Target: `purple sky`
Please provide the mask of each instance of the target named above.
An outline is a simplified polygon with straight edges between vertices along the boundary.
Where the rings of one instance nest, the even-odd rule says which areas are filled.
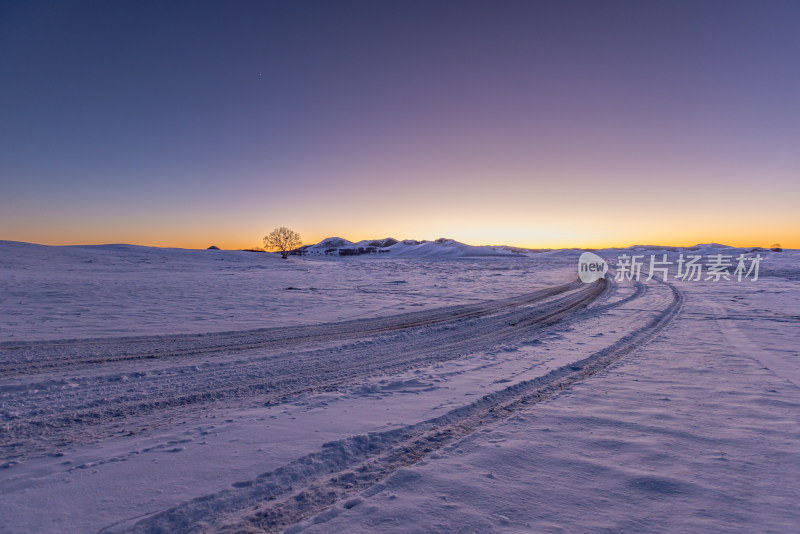
[[[348,238],[453,238],[473,243],[505,243],[533,247],[627,245],[638,243],[691,244],[701,241],[800,247],[800,2],[792,2],[236,2],[37,2],[0,2],[0,238],[56,244],[125,242],[185,247],[250,247],[275,226],[291,226],[310,243],[332,234]]]

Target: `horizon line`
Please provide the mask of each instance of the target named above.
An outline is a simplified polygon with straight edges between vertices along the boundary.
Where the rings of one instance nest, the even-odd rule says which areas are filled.
[[[769,245],[733,245],[711,241],[707,242],[695,243],[691,245],[673,244],[644,244],[593,246],[536,247],[516,245],[498,244],[482,244],[476,245],[450,238],[420,239],[408,238],[404,239],[397,239],[398,242],[409,241],[416,241],[420,243],[432,243],[442,239],[468,246],[477,247],[490,247],[527,250],[532,251],[583,250],[625,249],[641,247],[645,248],[666,249],[672,248],[681,249],[687,249],[704,246],[718,246],[739,249],[759,249],[770,250],[777,248],[784,250],[798,250],[797,248],[781,246],[777,244]],[[259,251],[268,252],[259,247],[222,247],[213,243],[205,247],[178,246],[145,244],[130,242],[107,242],[58,244],[23,241],[8,239],[0,239],[1,242],[50,247],[92,247],[115,246],[129,246],[147,248],[189,250],[207,250],[214,246],[223,251]],[[364,241],[378,241],[397,238],[366,239],[354,241],[336,236],[332,236],[316,242],[301,245],[297,248],[313,246],[327,239],[335,238],[348,240],[352,245]]]

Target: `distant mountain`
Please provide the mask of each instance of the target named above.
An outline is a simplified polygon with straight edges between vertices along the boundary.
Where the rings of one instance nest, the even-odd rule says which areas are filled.
[[[706,244],[697,244],[692,247],[688,247],[689,250],[710,249],[729,249],[734,248],[730,246],[722,244],[714,243],[708,243]]]
[[[339,237],[330,237],[312,245],[306,245],[292,251],[291,255],[310,256],[373,256],[410,258],[437,257],[511,256],[526,253],[530,250],[512,247],[500,246],[472,246],[451,239],[441,238],[434,241],[402,240],[390,238],[371,240],[365,240],[355,243]]]

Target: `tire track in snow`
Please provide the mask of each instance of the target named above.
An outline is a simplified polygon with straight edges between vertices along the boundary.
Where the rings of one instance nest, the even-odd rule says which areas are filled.
[[[182,356],[212,355],[216,353],[240,352],[264,348],[274,349],[318,342],[326,343],[469,319],[478,318],[540,301],[579,288],[579,280],[513,297],[463,305],[443,307],[382,317],[304,326],[280,327],[252,330],[191,335],[175,335],[33,342],[29,343],[9,342],[0,343],[0,376],[6,377],[52,370],[69,371],[85,367],[100,366],[115,362],[162,359],[176,359]]]
[[[583,359],[556,369],[541,377],[514,385],[432,419],[397,429],[355,436],[323,445],[322,450],[298,459],[276,470],[263,474],[252,480],[234,484],[232,488],[190,501],[132,524],[112,526],[102,532],[209,532],[278,532],[332,507],[335,514],[358,500],[357,494],[371,495],[381,489],[380,482],[399,469],[416,464],[436,451],[479,430],[506,420],[517,412],[549,399],[568,388],[597,374],[654,339],[681,312],[684,296],[674,286],[658,281],[670,288],[672,299],[668,306],[642,327],[630,333],[609,346]]]
[[[484,309],[508,308],[512,300],[518,304],[511,309],[477,317],[461,318],[446,322],[438,314],[435,322],[352,342],[348,345],[287,352],[253,349],[246,358],[240,353],[211,364],[199,364],[195,361],[147,372],[138,363],[134,373],[119,373],[120,362],[111,363],[111,374],[88,370],[88,375],[62,378],[59,372],[47,371],[39,381],[36,374],[17,377],[18,383],[0,383],[0,458],[7,460],[55,451],[79,443],[90,443],[134,429],[158,426],[210,404],[255,397],[264,403],[277,404],[302,393],[340,390],[371,376],[391,374],[456,358],[518,339],[522,335],[558,322],[591,303],[606,291],[607,282],[603,280],[591,285],[569,284],[514,299],[505,299],[494,305],[484,305]],[[535,305],[530,304],[531,295],[537,295]]]

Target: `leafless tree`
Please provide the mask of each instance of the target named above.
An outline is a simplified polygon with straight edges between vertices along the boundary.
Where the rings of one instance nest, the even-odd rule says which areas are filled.
[[[285,227],[281,227],[275,229],[269,234],[263,238],[265,249],[280,252],[283,259],[287,259],[290,251],[302,245],[302,240],[300,235],[296,232]]]

